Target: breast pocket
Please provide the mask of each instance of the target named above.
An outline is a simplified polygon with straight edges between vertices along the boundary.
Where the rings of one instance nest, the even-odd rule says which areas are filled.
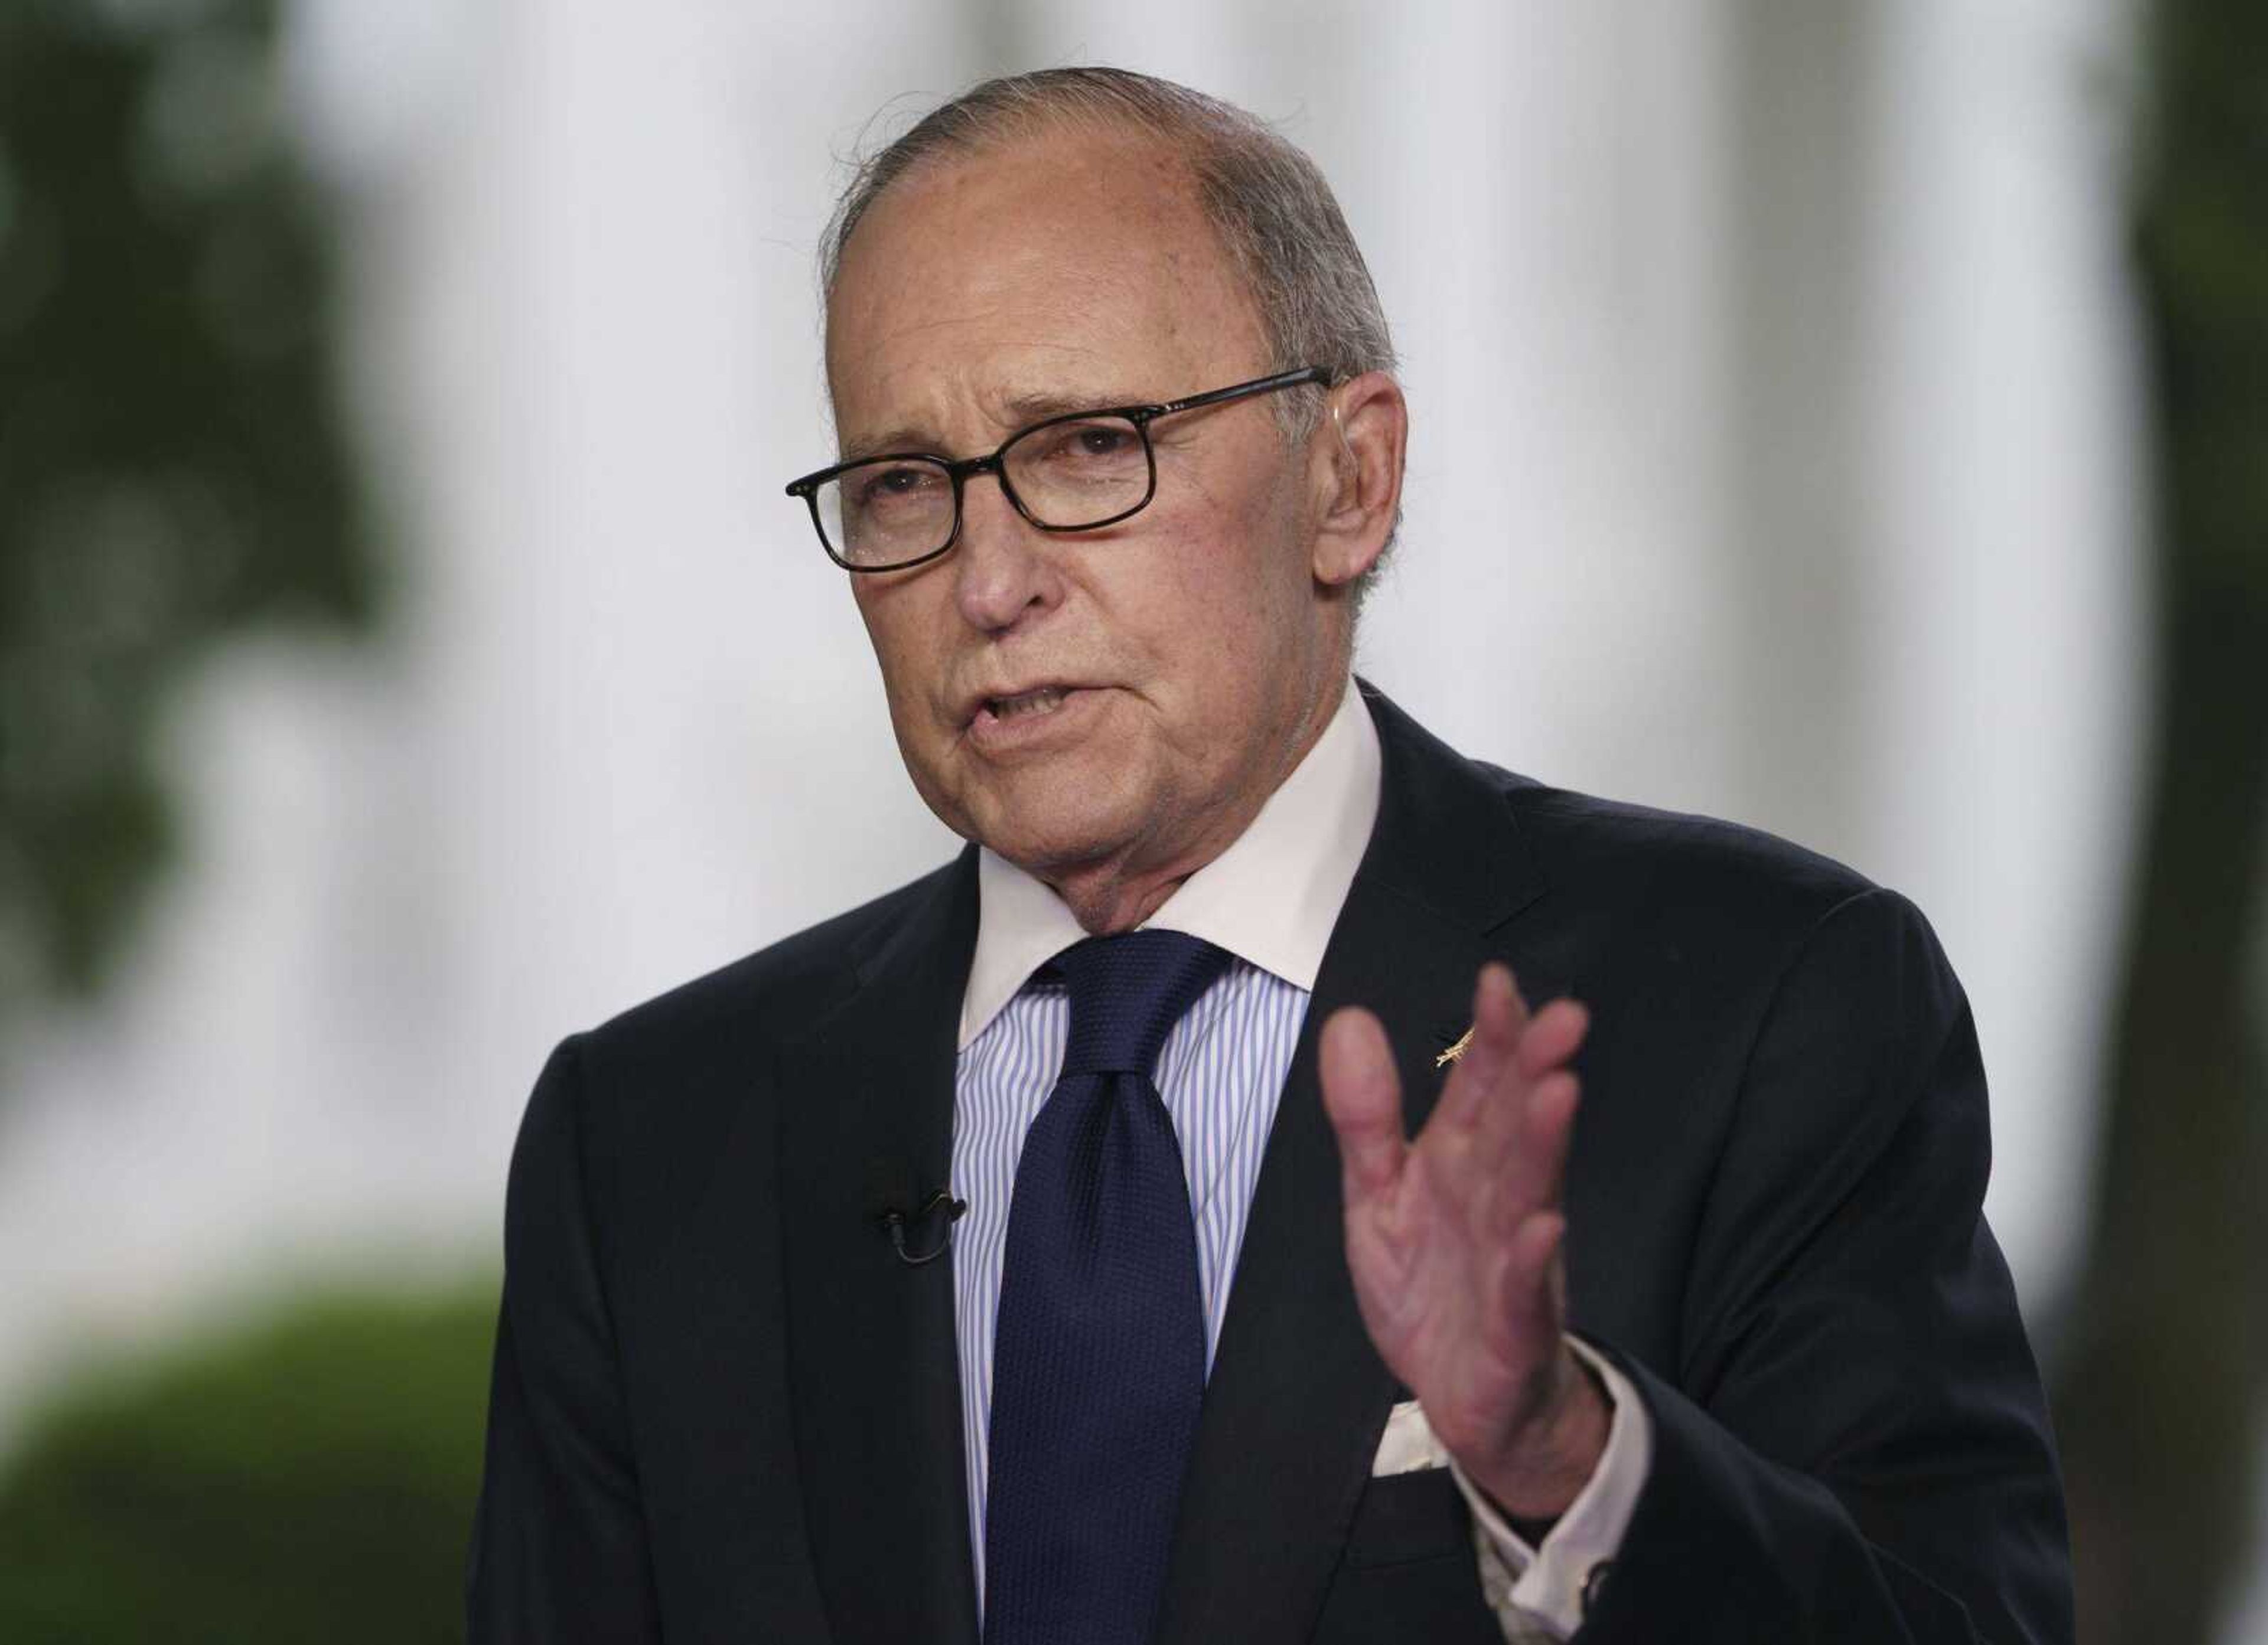
[[[1343,1559],[1311,1641],[1315,1645],[1503,1645],[1503,1634],[1484,1602],[1469,1513],[1448,1469],[1437,1467],[1371,1478],[1359,1501]]]
[[[1377,1568],[1454,1555],[1474,1561],[1475,1547],[1469,1509],[1447,1467],[1436,1467],[1372,1478],[1359,1502],[1347,1547],[1347,1564],[1362,1568]]]

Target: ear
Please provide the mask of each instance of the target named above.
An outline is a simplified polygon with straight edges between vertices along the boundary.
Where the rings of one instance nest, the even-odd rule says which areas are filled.
[[[1312,554],[1312,570],[1318,582],[1331,588],[1350,584],[1374,564],[1390,538],[1397,518],[1405,457],[1408,416],[1406,402],[1397,382],[1387,372],[1373,371],[1331,389],[1324,417],[1310,442],[1311,474],[1318,499],[1317,525]]]

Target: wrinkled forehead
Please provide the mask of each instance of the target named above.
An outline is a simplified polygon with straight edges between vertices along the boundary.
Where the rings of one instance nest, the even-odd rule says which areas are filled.
[[[826,316],[829,391],[842,430],[883,417],[921,415],[926,402],[956,395],[972,401],[1041,392],[1113,398],[1167,397],[1208,386],[1226,360],[1264,370],[1268,353],[1250,294],[1206,213],[1194,173],[1172,145],[1120,130],[1064,126],[924,160],[876,197],[845,246]]]

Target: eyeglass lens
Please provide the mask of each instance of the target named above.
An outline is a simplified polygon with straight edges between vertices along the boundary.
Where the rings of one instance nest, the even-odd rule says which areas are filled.
[[[1000,452],[1001,475],[1014,501],[1035,523],[1057,531],[1073,531],[1106,524],[1142,506],[1151,492],[1151,465],[1143,429],[1130,418],[1104,414],[1043,423],[1020,435]],[[902,456],[857,465],[821,483],[815,494],[818,518],[829,546],[849,564],[880,568],[925,557],[950,541],[955,527],[956,501],[951,472],[941,459]]]

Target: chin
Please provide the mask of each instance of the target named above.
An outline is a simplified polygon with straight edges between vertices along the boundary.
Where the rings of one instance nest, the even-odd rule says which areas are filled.
[[[1089,811],[1067,814],[1020,813],[980,823],[971,836],[999,856],[1041,877],[1103,861],[1127,849],[1141,831],[1123,819],[1097,815]]]
[[[1046,774],[1027,773],[1012,783],[989,786],[964,811],[968,826],[959,830],[1020,867],[1038,874],[1097,863],[1126,852],[1149,832],[1154,815],[1137,801],[1141,789],[1130,780],[1134,773],[1122,766],[1106,771],[1067,770]]]

